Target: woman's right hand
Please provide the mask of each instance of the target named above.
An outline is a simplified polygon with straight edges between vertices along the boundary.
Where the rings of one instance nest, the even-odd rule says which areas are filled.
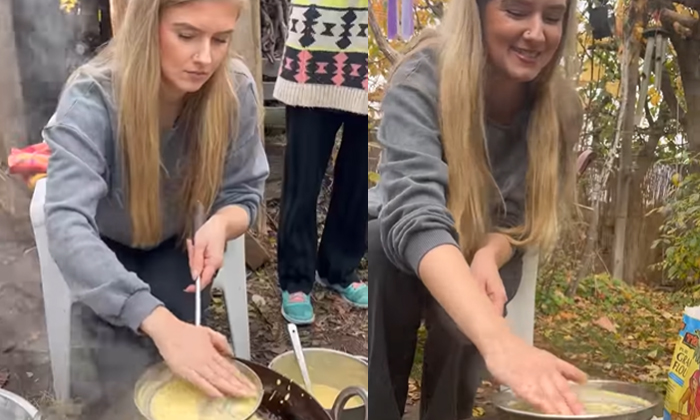
[[[418,271],[420,277],[427,288],[461,330],[479,350],[485,361],[488,369],[497,381],[510,387],[515,394],[545,412],[551,414],[580,414],[584,409],[569,386],[568,381],[585,382],[587,376],[575,367],[544,351],[532,347],[511,332],[506,321],[501,314],[497,314],[492,303],[481,284],[474,277],[465,261],[460,249],[452,245],[440,245],[427,252],[420,263]],[[469,298],[469,303],[465,305],[465,296]]]
[[[179,320],[166,309],[161,307],[155,310],[143,323],[142,330],[153,339],[155,344],[166,363],[173,373],[190,382],[212,398],[233,397],[248,397],[254,395],[255,390],[252,384],[227,358],[233,356],[233,352],[224,336],[206,327],[199,327]]]
[[[587,378],[585,373],[572,365],[558,358],[552,354],[529,345],[514,335],[499,343],[495,349],[484,354],[487,368],[497,381],[509,387],[519,397],[541,410],[546,414],[577,415],[584,413],[584,408],[571,388],[568,382],[585,383]]]

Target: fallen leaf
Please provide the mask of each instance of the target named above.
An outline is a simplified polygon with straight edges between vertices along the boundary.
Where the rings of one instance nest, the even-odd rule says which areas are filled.
[[[658,356],[658,350],[653,350],[647,354],[647,357],[650,359],[656,359]]]
[[[266,305],[266,301],[265,298],[257,294],[256,294],[251,297],[252,302],[256,305],[256,306],[261,307]]]
[[[604,329],[612,333],[616,333],[617,332],[617,328],[607,316],[603,316],[593,323]]]
[[[408,395],[409,399],[414,403],[420,400],[420,387],[417,381],[413,378],[409,378],[409,382]]]

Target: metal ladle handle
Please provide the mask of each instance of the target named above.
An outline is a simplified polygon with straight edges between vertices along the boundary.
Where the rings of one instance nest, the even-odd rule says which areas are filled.
[[[363,400],[364,406],[364,420],[369,420],[368,412],[369,406],[369,399],[367,391],[365,389],[358,387],[348,387],[339,394],[333,406],[332,413],[332,420],[340,420],[341,413],[345,406],[353,397],[358,396]]]

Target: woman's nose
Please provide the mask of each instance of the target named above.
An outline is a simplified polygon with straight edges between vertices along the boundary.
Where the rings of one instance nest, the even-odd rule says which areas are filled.
[[[195,56],[195,61],[200,64],[210,64],[212,60],[211,53],[211,47],[208,42],[205,42],[198,52]]]
[[[544,23],[541,16],[535,16],[528,22],[529,24],[527,29],[524,34],[524,36],[528,41],[542,43],[545,41],[544,28]]]

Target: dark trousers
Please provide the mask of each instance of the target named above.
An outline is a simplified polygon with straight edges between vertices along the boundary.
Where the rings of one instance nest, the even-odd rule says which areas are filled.
[[[357,280],[356,270],[365,252],[367,221],[366,205],[367,149],[366,130],[369,118],[357,114],[317,108],[286,107],[287,141],[278,238],[278,275],[281,289],[291,293],[302,291],[308,294],[312,291],[316,271],[330,283],[346,287]],[[317,202],[321,186],[334,146],[337,133],[343,127],[342,143],[335,162],[331,200],[320,245],[317,244]]]
[[[81,420],[117,420],[135,417],[136,411],[133,401],[134,385],[142,373],[150,366],[162,360],[157,349],[149,337],[137,335],[130,329],[114,326],[97,317],[91,309],[77,302],[72,309],[71,393],[85,407]],[[195,295],[182,291],[192,283],[187,254],[181,245],[174,238],[151,250],[137,250],[107,239],[103,239],[127,270],[135,273],[151,287],[151,291],[178,319],[194,323]],[[207,308],[210,303],[210,289],[202,292],[202,307]]]
[[[484,362],[478,351],[458,329],[456,325],[437,302],[432,297],[419,278],[399,270],[387,259],[381,244],[378,223],[373,220],[368,223],[368,251],[370,303],[369,316],[370,335],[369,339],[370,385],[370,419],[401,420],[407,399],[408,383],[414,361],[419,329],[424,319],[427,330],[427,338],[423,352],[423,369],[421,391],[421,420],[461,420],[471,417],[474,399],[485,369]]]

